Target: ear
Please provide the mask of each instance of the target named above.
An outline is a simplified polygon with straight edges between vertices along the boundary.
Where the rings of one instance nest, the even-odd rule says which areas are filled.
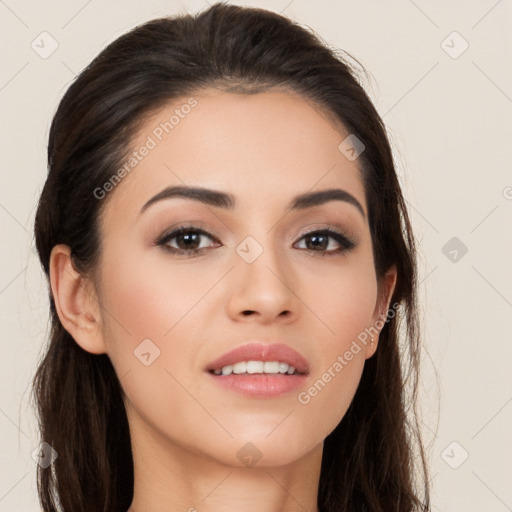
[[[372,317],[372,322],[368,330],[373,338],[373,343],[367,343],[366,348],[366,359],[372,357],[376,351],[378,345],[380,332],[385,324],[388,314],[391,298],[395,289],[397,277],[397,270],[395,264],[389,268],[379,281],[378,288],[378,295],[376,305]]]
[[[53,247],[50,257],[50,280],[52,292],[58,316],[63,326],[73,338],[85,351],[95,354],[107,353],[102,333],[100,309],[98,299],[92,282],[77,272],[73,265],[69,246],[60,244]]]

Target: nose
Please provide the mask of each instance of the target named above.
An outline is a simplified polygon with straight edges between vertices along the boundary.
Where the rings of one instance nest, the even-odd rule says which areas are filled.
[[[268,324],[278,321],[282,323],[291,323],[297,318],[300,301],[293,287],[297,287],[297,280],[292,276],[293,271],[286,263],[283,256],[279,257],[276,250],[268,247],[263,247],[263,251],[255,260],[250,263],[236,253],[234,254],[235,266],[229,274],[229,288],[228,313],[231,318],[237,321],[257,321],[262,324]]]

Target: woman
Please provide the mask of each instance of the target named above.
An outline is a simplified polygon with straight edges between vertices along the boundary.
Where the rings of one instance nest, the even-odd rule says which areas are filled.
[[[49,347],[33,380],[42,440],[50,445],[56,457],[50,467],[38,467],[38,489],[43,510],[144,512],[190,510],[397,512],[430,510],[426,466],[415,410],[419,348],[414,240],[383,123],[348,64],[308,31],[276,13],[218,3],[198,15],[153,20],[130,31],[109,45],[75,80],[60,103],[51,126],[48,151],[49,172],[38,206],[35,224],[36,246],[49,283],[52,328]]]

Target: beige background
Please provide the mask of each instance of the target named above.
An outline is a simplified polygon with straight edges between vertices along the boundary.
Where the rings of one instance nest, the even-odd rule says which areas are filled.
[[[346,50],[360,60],[374,78],[365,86],[387,124],[417,236],[421,243],[421,295],[425,341],[429,354],[425,360],[422,400],[424,429],[432,468],[434,509],[446,512],[512,512],[512,371],[512,321],[512,164],[512,4],[510,0],[439,1],[413,0],[348,2],[344,1],[268,0],[249,3],[283,13],[314,29],[327,43]],[[44,1],[0,0],[0,42],[2,50],[0,89],[2,159],[0,197],[1,252],[0,257],[0,447],[0,512],[38,511],[35,479],[36,461],[31,457],[38,444],[35,420],[28,401],[29,385],[46,335],[48,307],[46,284],[33,248],[32,227],[36,202],[46,176],[46,146],[50,122],[59,100],[76,74],[81,71],[104,46],[132,27],[154,17],[205,9],[207,1]],[[52,37],[58,44],[57,50],[45,60],[31,48],[32,41],[39,42],[43,36],[48,50]],[[453,236],[457,245],[444,247]],[[462,256],[461,243],[468,249]]]

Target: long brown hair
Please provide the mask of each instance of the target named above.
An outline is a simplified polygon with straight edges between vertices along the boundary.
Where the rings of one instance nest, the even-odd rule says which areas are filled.
[[[397,177],[384,123],[358,80],[356,70],[340,52],[328,48],[313,32],[271,11],[217,3],[201,13],[152,20],[137,27],[112,42],[80,73],[62,98],[51,124],[48,147],[48,174],[38,205],[35,221],[35,243],[48,283],[51,248],[60,243],[70,246],[74,266],[85,276],[93,276],[101,249],[98,219],[105,201],[99,201],[93,193],[116,173],[129,151],[131,142],[146,117],[171,100],[208,87],[252,95],[272,87],[290,88],[325,111],[365,144],[365,151],[358,157],[363,176],[377,277],[395,264],[399,275],[391,302],[399,307],[381,330],[378,351],[365,364],[360,384],[348,411],[333,432],[325,439],[317,503],[321,512],[405,512],[430,510],[428,477],[416,406],[420,352],[415,241]],[[51,328],[49,343],[32,383],[41,436],[59,455],[49,468],[38,467],[38,493],[44,512],[126,512],[133,497],[133,465],[129,429],[120,382],[107,354],[94,355],[83,350],[61,325],[49,285]]]

